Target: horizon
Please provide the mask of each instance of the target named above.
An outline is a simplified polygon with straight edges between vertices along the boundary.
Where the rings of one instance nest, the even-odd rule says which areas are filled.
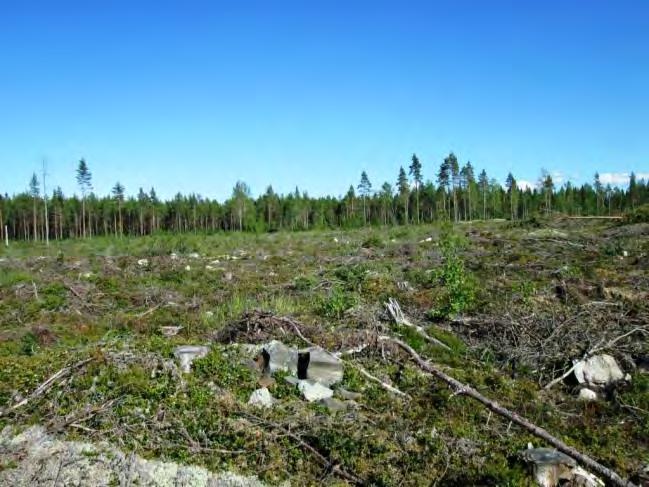
[[[386,180],[394,186],[400,165],[407,169],[412,152],[422,161],[424,180],[434,181],[442,159],[450,152],[502,183],[510,171],[522,186],[535,184],[543,167],[550,172],[558,185],[591,183],[596,171],[604,184],[625,187],[630,173],[649,180],[648,144],[649,122],[649,5],[644,2],[545,2],[536,4],[460,2],[413,2],[404,7],[394,2],[336,2],[316,6],[287,1],[275,8],[258,2],[137,3],[117,2],[102,6],[67,1],[55,6],[35,1],[3,7],[0,49],[6,75],[0,78],[0,105],[6,115],[0,122],[0,166],[4,173],[0,193],[16,194],[26,190],[33,171],[41,178],[41,160],[48,159],[48,192],[59,185],[66,195],[79,194],[74,175],[79,158],[87,159],[97,195],[107,194],[118,180],[130,196],[153,187],[162,199],[192,193],[221,201],[228,198],[236,181],[245,181],[256,196],[269,185],[283,195],[297,187],[314,197],[343,195],[365,170],[376,189]]]

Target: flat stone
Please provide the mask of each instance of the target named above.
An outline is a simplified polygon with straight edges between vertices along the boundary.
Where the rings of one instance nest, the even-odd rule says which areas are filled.
[[[191,370],[191,363],[197,358],[205,357],[209,351],[209,348],[205,346],[186,345],[177,347],[174,351],[174,355],[179,361],[181,370],[185,373],[189,373]]]
[[[263,387],[254,391],[253,392],[250,397],[248,403],[250,405],[262,407],[272,407],[274,400],[267,387]]]
[[[298,388],[302,394],[305,399],[310,402],[315,402],[327,398],[331,398],[333,395],[333,390],[317,382],[306,380],[300,380],[298,384]]]
[[[328,352],[320,347],[311,347],[306,349],[300,350],[300,354],[309,353],[309,360],[306,378],[318,382],[323,385],[330,386],[342,380],[344,371],[342,360]]]

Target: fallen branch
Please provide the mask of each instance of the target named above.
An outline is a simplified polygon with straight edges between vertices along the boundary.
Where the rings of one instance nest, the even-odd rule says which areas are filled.
[[[389,313],[396,324],[408,327],[414,329],[418,333],[426,340],[447,350],[451,350],[449,346],[437,339],[428,335],[422,326],[413,324],[403,313],[397,301],[393,298],[389,298],[388,303],[384,303]]]
[[[350,364],[355,367],[356,367],[359,372],[366,377],[371,380],[379,384],[383,388],[390,392],[403,397],[410,398],[407,394],[394,387],[387,383],[372,375],[360,365],[353,363]]]
[[[37,387],[31,394],[19,402],[10,407],[0,411],[0,417],[15,410],[27,404],[39,396],[45,394],[54,384],[58,380],[67,376],[76,370],[82,367],[93,360],[93,358],[87,358],[73,365],[64,367],[51,376]]]
[[[515,412],[508,410],[494,401],[486,397],[470,386],[462,383],[440,370],[432,364],[424,359],[411,347],[399,339],[383,336],[379,339],[394,343],[410,354],[420,368],[446,383],[454,390],[455,394],[461,394],[466,395],[479,402],[495,413],[521,426],[536,436],[544,440],[560,451],[571,457],[581,464],[607,479],[614,485],[625,487],[636,487],[633,483],[625,480],[612,470],[606,467],[590,457],[582,453],[550,434],[547,430],[535,425]]]

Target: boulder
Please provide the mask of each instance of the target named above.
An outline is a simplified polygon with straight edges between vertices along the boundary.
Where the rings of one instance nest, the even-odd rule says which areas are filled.
[[[595,355],[577,363],[574,368],[574,374],[577,380],[581,384],[585,384],[592,388],[604,387],[613,383],[623,380],[625,376],[623,372],[613,357],[606,354]]]

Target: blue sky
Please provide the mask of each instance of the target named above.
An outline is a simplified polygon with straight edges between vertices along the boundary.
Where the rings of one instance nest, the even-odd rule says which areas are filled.
[[[413,151],[420,155],[426,179],[433,179],[439,163],[450,150],[502,181],[510,170],[519,180],[535,182],[542,167],[556,174],[556,180],[589,181],[596,170],[615,182],[624,182],[624,174],[632,171],[649,176],[649,1],[380,1],[122,1],[44,2],[0,0],[0,193],[22,191],[43,157],[48,160],[49,186],[60,184],[66,193],[75,192],[74,171],[79,158],[85,157],[93,174],[95,190],[104,195],[118,179],[130,193],[153,186],[163,197],[192,192],[221,199],[228,197],[236,180],[245,180],[258,195],[270,182],[278,192],[287,192],[297,186],[313,195],[340,194],[366,170],[376,189],[386,180],[394,183],[400,165],[407,165]]]

